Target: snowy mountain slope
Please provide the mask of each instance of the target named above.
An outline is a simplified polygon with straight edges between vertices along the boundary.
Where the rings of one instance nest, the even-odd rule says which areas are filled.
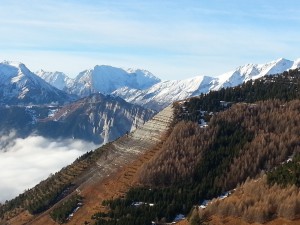
[[[300,68],[300,57],[298,60],[297,58],[294,62],[292,67],[290,68],[293,69]]]
[[[126,101],[144,106],[151,109],[160,110],[175,101],[198,95],[202,93],[207,93],[211,90],[218,90],[222,88],[237,86],[251,79],[257,79],[266,75],[281,73],[290,69],[300,68],[300,59],[293,61],[281,58],[280,59],[264,64],[249,64],[239,67],[232,71],[228,72],[216,77],[201,76],[179,81],[164,81],[156,84],[145,90],[135,90],[128,88],[122,88],[113,92],[114,95],[124,98]]]
[[[30,71],[24,64],[17,62],[3,61],[5,62],[0,63],[0,104],[46,104],[55,102],[58,103],[65,103],[74,99],[67,94],[50,85],[42,79]]]
[[[98,93],[109,94],[117,89],[126,87],[136,89],[146,89],[161,81],[148,71],[142,70],[128,69],[127,71],[123,69],[104,65],[100,66],[96,65],[93,69],[82,71],[68,87],[68,92],[74,94],[81,96],[87,96],[93,93]]]
[[[242,83],[251,79],[255,80],[256,79],[260,78],[266,75],[270,75],[274,74],[281,73],[290,69],[299,67],[299,63],[291,61],[286,59],[280,58],[280,59],[264,64],[249,64],[239,67],[233,71],[228,72],[221,75],[217,77],[218,79],[216,83],[212,88],[212,90],[218,90],[221,88],[236,86]]]
[[[137,89],[146,89],[157,83],[161,81],[160,79],[155,76],[150,72],[146,70],[129,68],[125,71],[130,74],[135,80],[137,84]]]
[[[35,73],[37,75],[50,84],[58,89],[62,90],[66,90],[67,87],[70,86],[73,80],[67,76],[67,75],[62,72],[54,71],[56,72],[49,72],[42,70],[40,70]]]
[[[207,92],[210,90],[211,84],[214,80],[214,78],[205,76],[199,76],[184,80],[179,80],[165,81],[154,85],[146,90],[135,90],[127,88],[122,88],[115,91],[111,94],[124,98],[124,99],[129,102],[147,107],[152,109],[159,110],[180,99],[184,99],[201,93],[202,92]]]

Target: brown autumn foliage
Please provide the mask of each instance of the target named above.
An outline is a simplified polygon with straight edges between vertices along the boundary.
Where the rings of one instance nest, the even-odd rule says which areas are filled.
[[[300,100],[295,100],[288,102],[284,102],[277,100],[269,100],[250,104],[239,103],[234,105],[228,110],[218,113],[212,117],[208,127],[203,129],[197,123],[189,122],[181,122],[177,123],[168,139],[163,145],[161,154],[145,165],[141,173],[140,180],[143,184],[166,185],[181,181],[187,181],[191,180],[196,166],[200,164],[203,157],[210,149],[209,148],[215,141],[220,122],[225,121],[231,124],[237,124],[248,132],[252,132],[253,138],[241,147],[237,155],[231,159],[230,166],[220,175],[215,180],[215,186],[220,187],[224,190],[228,190],[234,188],[237,184],[245,181],[247,177],[255,177],[263,170],[269,170],[283,161],[292,153],[300,151],[299,142],[300,126]]]
[[[171,184],[177,181],[190,179],[190,175],[193,173],[195,166],[198,162],[201,157],[202,151],[208,147],[210,143],[213,129],[201,129],[196,123],[190,122],[185,122],[181,121],[174,128],[171,134],[162,147],[161,154],[156,158],[150,161],[143,169],[141,173],[140,178],[141,182],[145,184]]]
[[[243,148],[238,156],[234,158],[228,172],[222,177],[220,182],[224,185],[224,189],[232,189],[239,183],[245,181],[249,177],[255,177],[262,170],[269,170],[280,163],[287,159],[288,156],[292,154],[300,151],[300,141],[299,137],[300,131],[300,101],[296,100],[286,103],[275,100],[273,101],[261,102],[257,104],[246,107],[240,104],[232,109],[236,111],[236,115],[242,110],[244,115],[243,123],[246,129],[254,133],[254,139]]]
[[[264,223],[269,220],[273,219],[277,217],[282,217],[291,220],[298,218],[300,214],[300,189],[294,185],[283,188],[276,184],[272,186],[267,185],[266,175],[263,175],[261,178],[254,180],[247,179],[245,183],[236,189],[236,191],[229,197],[225,199],[213,200],[211,204],[209,204],[205,210],[199,209],[200,215],[204,213],[217,214],[225,217],[230,216],[239,217],[248,222],[255,222]]]

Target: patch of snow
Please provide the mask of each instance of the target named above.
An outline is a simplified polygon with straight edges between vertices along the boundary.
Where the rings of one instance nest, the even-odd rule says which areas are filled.
[[[173,221],[174,222],[176,223],[180,221],[185,219],[185,216],[183,214],[180,214],[176,215],[176,216]]]
[[[53,117],[56,113],[58,110],[59,109],[49,109],[48,116],[49,117]]]

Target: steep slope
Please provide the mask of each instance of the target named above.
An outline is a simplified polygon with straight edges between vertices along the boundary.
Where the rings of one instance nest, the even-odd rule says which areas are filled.
[[[128,190],[131,185],[136,184],[136,178],[138,172],[138,168],[146,161],[155,155],[159,148],[156,148],[165,138],[170,125],[173,120],[173,109],[168,107],[143,125],[139,127],[133,132],[111,143],[106,144],[93,152],[90,152],[81,157],[72,164],[41,183],[34,188],[26,192],[15,199],[0,207],[0,224],[4,223],[15,224],[57,224],[48,216],[53,209],[44,211],[53,205],[56,207],[62,203],[54,204],[63,198],[62,202],[68,201],[68,197],[76,193],[81,195],[84,199],[84,203],[69,222],[69,224],[84,224],[85,221],[91,221],[91,216],[99,210],[105,210],[105,207],[101,207],[99,203],[107,198],[112,198],[121,196]],[[30,214],[27,210],[35,212],[46,211],[43,213],[35,215]],[[52,196],[52,201],[49,205],[49,196]],[[13,207],[17,207],[16,211]]]
[[[44,136],[49,136],[49,131],[52,138],[53,137],[69,137],[78,138],[95,142],[96,143],[106,143],[113,140],[137,128],[151,118],[155,114],[154,111],[146,109],[140,106],[130,104],[118,97],[107,96],[100,94],[93,94],[88,97],[79,100],[73,103],[67,105],[54,112],[51,116],[39,121],[37,128],[40,134]]]
[[[81,72],[75,79],[68,87],[68,92],[74,94],[81,96],[87,96],[90,94],[99,92],[105,94],[109,94],[115,90],[119,88],[126,87],[136,89],[143,89],[148,88],[161,81],[152,74],[149,71],[141,70],[128,69],[127,71],[123,69],[110,66],[97,66],[92,69]]]
[[[60,90],[66,90],[69,85],[71,85],[72,81],[72,79],[62,72],[54,71],[56,72],[47,72],[43,70],[40,70],[35,73],[37,75],[53,86]]]
[[[73,97],[62,91],[52,86],[47,83],[42,79],[30,71],[23,63],[5,61],[0,64],[0,104],[43,104],[58,103],[60,104],[68,102],[74,99]]]
[[[238,183],[245,181],[249,177],[256,177],[263,171],[270,170],[286,160],[291,155],[299,151],[299,91],[299,71],[291,71],[278,76],[269,76],[256,82],[249,82],[239,88],[233,88],[197,97],[177,103],[175,109],[175,119],[181,122],[176,123],[167,139],[163,144],[160,151],[140,172],[140,181],[145,185],[130,189],[124,199],[108,200],[105,205],[111,209],[107,214],[97,214],[97,223],[107,225],[112,223],[129,224],[146,224],[153,220],[158,223],[172,222],[178,213],[187,215],[193,206],[197,206],[206,199],[210,199],[236,187]],[[213,112],[207,111],[209,107],[213,108],[214,104],[219,102],[219,98],[213,99],[214,96],[227,96],[228,93],[239,101],[243,101],[239,96],[249,96],[254,95],[251,101],[255,100],[280,98],[284,100],[271,100],[247,104],[246,102],[235,104],[225,111],[229,105],[218,108]],[[274,219],[277,215],[272,208],[265,218]],[[267,92],[268,88],[272,89],[280,86],[275,92],[271,91],[269,96],[259,91],[262,89]],[[202,120],[211,118],[207,127],[201,126]],[[293,93],[290,97],[286,87]],[[235,210],[229,206],[226,210]],[[242,208],[247,215],[247,208]],[[295,207],[298,211],[294,214],[299,214],[299,208]],[[274,203],[269,200],[270,207]],[[248,214],[250,218],[256,214]],[[200,121],[197,115],[202,116]],[[250,205],[254,204],[251,200]],[[196,104],[198,100],[200,104]]]

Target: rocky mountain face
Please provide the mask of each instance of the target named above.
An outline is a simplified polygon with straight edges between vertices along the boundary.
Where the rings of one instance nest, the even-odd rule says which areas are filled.
[[[54,87],[46,82],[35,74],[30,71],[24,64],[13,62],[5,61],[0,64],[0,104],[49,104],[53,103],[58,104],[62,104],[74,100],[74,97]]]
[[[45,136],[48,136],[49,128],[52,129],[51,135],[55,137],[67,136],[74,138],[78,138],[95,142],[96,143],[106,143],[115,139],[135,129],[151,118],[155,114],[154,111],[145,109],[142,107],[128,103],[119,97],[106,96],[99,94],[94,94],[58,109],[45,119],[39,120],[38,127],[39,133]]]
[[[122,135],[135,129],[151,118],[155,113],[151,110],[145,109],[142,107],[128,103],[119,97],[105,96],[101,94],[94,94],[92,95],[61,107],[57,106],[4,106],[0,107],[0,131],[3,132],[11,130],[15,130],[19,136],[24,137],[33,134],[51,138],[69,138],[80,139],[93,142],[99,144],[114,140]]]

